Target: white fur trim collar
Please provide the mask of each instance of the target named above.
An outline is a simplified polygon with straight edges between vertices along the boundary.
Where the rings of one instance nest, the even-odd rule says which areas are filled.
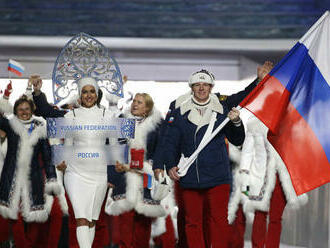
[[[180,105],[180,112],[183,116],[186,112],[191,111],[188,115],[188,119],[193,123],[198,126],[198,129],[203,126],[209,124],[211,118],[212,112],[216,112],[222,114],[223,114],[223,107],[217,98],[215,94],[211,94],[210,97],[210,102],[207,106],[207,109],[205,113],[202,118],[196,109],[192,99],[192,96],[185,101]]]
[[[185,93],[185,94],[178,97],[175,101],[175,108],[181,107],[180,106],[181,104],[188,99],[190,99],[192,95],[192,91],[190,90],[189,92]]]
[[[135,138],[130,140],[130,148],[140,149],[144,149],[146,150],[147,137],[148,133],[149,133],[155,130],[158,124],[161,122],[162,118],[161,112],[154,108],[148,117],[143,120],[140,122],[136,122],[135,133]],[[129,110],[126,110],[124,114],[126,118],[133,118],[135,117],[131,114]]]
[[[36,144],[39,138],[45,138],[47,137],[46,126],[44,120],[41,119],[34,116],[32,116],[33,121],[37,124],[36,125],[31,134],[32,135],[29,135],[22,122],[15,116],[9,120],[10,125],[15,133],[21,137],[23,139],[27,141],[32,145]]]
[[[221,103],[219,101],[215,94],[211,94],[210,97],[210,102],[208,106],[208,108],[212,110],[221,114],[223,114],[223,107]],[[190,97],[183,102],[180,106],[180,111],[181,115],[184,115],[186,112],[195,108],[192,99],[192,94]]]

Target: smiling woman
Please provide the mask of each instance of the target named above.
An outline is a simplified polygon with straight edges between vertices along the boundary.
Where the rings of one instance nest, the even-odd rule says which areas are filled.
[[[46,221],[52,205],[50,196],[44,193],[60,194],[60,188],[57,182],[55,168],[51,163],[51,154],[50,147],[46,138],[46,127],[43,120],[32,115],[34,108],[33,102],[24,95],[15,102],[14,111],[15,116],[9,120],[7,118],[0,116],[0,129],[6,133],[8,141],[8,147],[0,179],[0,214],[5,218],[13,220],[13,226],[17,226],[19,222],[18,217],[19,211],[26,222],[42,222]],[[16,246],[22,246],[27,243],[24,234],[16,235],[15,231],[13,231]],[[42,168],[44,168],[47,180],[45,184]],[[0,113],[2,106],[0,104]]]
[[[93,153],[87,152],[76,155],[81,159],[84,159],[84,163],[80,160],[70,160],[67,165],[67,168],[64,175],[64,182],[65,188],[73,208],[77,226],[76,233],[79,246],[83,248],[90,248],[93,242],[95,233],[95,224],[99,217],[102,205],[107,189],[107,164],[105,164],[98,152]],[[81,107],[69,111],[64,117],[75,120],[75,125],[83,127],[91,127],[90,123],[93,122],[93,125],[101,126],[103,118],[111,119],[113,116],[110,111],[104,109],[98,106],[99,87],[95,79],[90,77],[86,77],[78,80],[78,87],[81,103]],[[91,147],[104,146],[107,139],[99,134],[103,131],[99,129],[82,128],[84,129],[76,132],[72,136],[72,141],[74,145],[80,145],[86,147]]]
[[[24,97],[22,97],[16,101],[14,107],[14,113],[17,117],[19,119],[27,121],[28,120],[32,117],[32,113],[34,112],[35,108],[35,106],[32,100],[29,100]]]
[[[86,85],[82,88],[81,93],[81,105],[84,107],[89,108],[95,105],[98,97],[94,86],[90,85]]]
[[[153,100],[152,99],[149,94],[143,93],[137,93],[135,96],[131,105],[131,113],[133,116],[146,117],[147,117],[153,108],[154,104]]]

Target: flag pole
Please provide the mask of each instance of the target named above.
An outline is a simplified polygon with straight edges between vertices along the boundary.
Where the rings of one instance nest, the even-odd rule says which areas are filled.
[[[9,60],[8,63],[7,69],[8,73],[8,77],[10,81],[11,80],[11,76],[9,68]]]

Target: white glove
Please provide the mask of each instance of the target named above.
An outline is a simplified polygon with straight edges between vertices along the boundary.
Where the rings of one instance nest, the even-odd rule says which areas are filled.
[[[159,180],[155,180],[153,190],[151,191],[151,195],[154,200],[159,200],[159,201],[165,198],[170,192],[170,186],[168,183],[170,179],[169,180],[168,176],[163,176],[161,172],[159,175]]]

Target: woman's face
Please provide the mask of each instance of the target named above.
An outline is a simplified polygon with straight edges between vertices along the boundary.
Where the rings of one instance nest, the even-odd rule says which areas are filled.
[[[88,108],[92,107],[96,104],[97,100],[97,96],[96,91],[93,85],[87,85],[83,87],[81,91],[81,105],[84,107]]]
[[[146,116],[148,109],[146,106],[145,100],[143,96],[139,95],[136,95],[133,100],[133,101],[131,105],[131,114],[135,116],[139,116],[141,117]]]
[[[32,111],[30,106],[28,102],[24,102],[20,104],[19,104],[16,109],[16,114],[18,119],[25,120],[29,120],[32,116]]]

